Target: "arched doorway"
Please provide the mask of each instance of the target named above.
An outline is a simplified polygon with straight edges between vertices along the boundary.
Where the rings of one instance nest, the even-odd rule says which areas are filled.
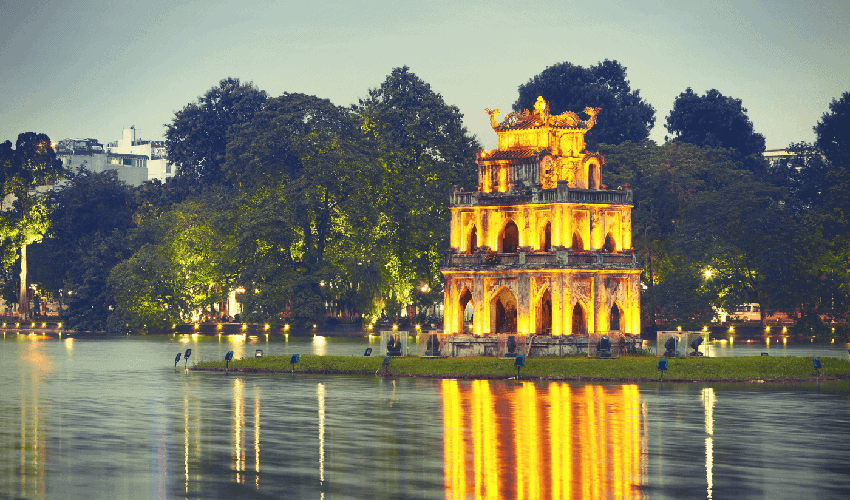
[[[469,253],[474,253],[477,249],[477,229],[475,225],[473,225],[469,235],[469,243],[468,247],[469,249]]]
[[[509,221],[504,228],[502,242],[502,253],[516,253],[518,246],[518,237],[519,233],[517,225],[513,221]]]
[[[584,243],[582,238],[578,231],[575,231],[573,234],[571,248],[574,250],[584,250]]]
[[[459,306],[458,310],[460,314],[459,323],[459,328],[458,333],[463,333],[465,325],[467,320],[472,321],[473,319],[470,309],[471,307],[474,311],[472,295],[469,289],[465,287],[459,297]]]
[[[609,330],[623,332],[625,328],[624,319],[624,315],[622,310],[616,302],[611,306],[610,317],[610,321]]]
[[[552,324],[552,300],[550,291],[547,289],[541,297],[539,318],[537,327],[537,333],[546,334],[551,334]]]
[[[512,292],[506,288],[502,288],[492,300],[491,315],[491,331],[494,333],[516,333],[517,329],[517,303],[516,298]]]
[[[580,302],[577,302],[573,308],[572,319],[572,334],[583,335],[588,335],[587,322],[585,311]]]
[[[552,247],[551,238],[551,222],[547,222],[544,228],[543,233],[541,240],[541,250],[547,252],[551,251],[551,245]]]

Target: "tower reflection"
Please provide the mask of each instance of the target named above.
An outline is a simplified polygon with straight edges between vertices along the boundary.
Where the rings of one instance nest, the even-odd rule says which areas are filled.
[[[633,486],[641,484],[641,458],[645,439],[641,436],[642,420],[639,390],[636,385],[573,387],[566,383],[550,383],[546,389],[529,382],[513,385],[483,381],[463,382],[444,380],[441,385],[444,414],[444,459],[446,498],[496,499],[501,498],[531,499],[536,498],[640,498],[640,491]]]

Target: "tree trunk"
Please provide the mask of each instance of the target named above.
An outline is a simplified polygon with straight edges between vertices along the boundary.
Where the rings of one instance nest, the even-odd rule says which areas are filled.
[[[27,261],[26,252],[27,246],[23,245],[20,250],[21,254],[20,292],[19,295],[19,315],[22,320],[29,319],[30,308],[29,305],[27,279]]]

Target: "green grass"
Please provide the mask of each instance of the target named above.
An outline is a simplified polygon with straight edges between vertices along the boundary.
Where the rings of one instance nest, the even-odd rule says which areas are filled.
[[[665,380],[691,381],[804,381],[816,379],[817,375],[810,357],[731,357],[670,359],[667,372],[663,375]],[[562,358],[529,358],[519,374],[523,379],[639,381],[658,380],[657,357],[625,357],[618,359],[592,359],[581,357]],[[512,359],[500,359],[488,357],[458,358],[428,358],[407,357],[391,359],[389,375],[446,378],[508,378],[517,375]],[[382,365],[383,357],[355,357],[302,355],[294,371],[298,373],[329,374],[374,374],[378,371],[384,372]],[[230,361],[230,370],[244,372],[291,372],[290,356],[270,356]],[[820,358],[823,365],[821,379],[850,379],[850,361],[834,358]],[[201,361],[194,367],[198,370],[224,370],[226,363]]]

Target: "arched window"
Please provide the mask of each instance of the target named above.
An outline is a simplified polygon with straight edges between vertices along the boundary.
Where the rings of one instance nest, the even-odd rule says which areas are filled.
[[[518,239],[519,233],[517,225],[511,220],[505,227],[503,235],[502,246],[502,253],[516,253],[519,245]]]
[[[603,248],[603,251],[608,252],[617,252],[616,243],[613,234],[609,232],[606,236]]]
[[[590,163],[588,166],[588,189],[599,189],[600,185],[599,166],[594,163]]]
[[[541,298],[540,311],[540,321],[538,333],[548,334],[551,333],[552,323],[552,303],[550,291],[547,289]]]
[[[573,234],[572,242],[571,246],[573,250],[584,250],[584,244],[582,239],[581,236],[577,230]]]
[[[547,222],[544,228],[542,240],[542,250],[547,252],[551,251],[551,245],[552,247],[551,238],[551,222]]]
[[[610,315],[610,323],[609,330],[614,331],[622,331],[624,326],[623,323],[623,316],[619,306],[615,303],[611,306]]]
[[[470,232],[469,239],[469,252],[472,253],[476,252],[477,248],[477,229],[474,224]]]

